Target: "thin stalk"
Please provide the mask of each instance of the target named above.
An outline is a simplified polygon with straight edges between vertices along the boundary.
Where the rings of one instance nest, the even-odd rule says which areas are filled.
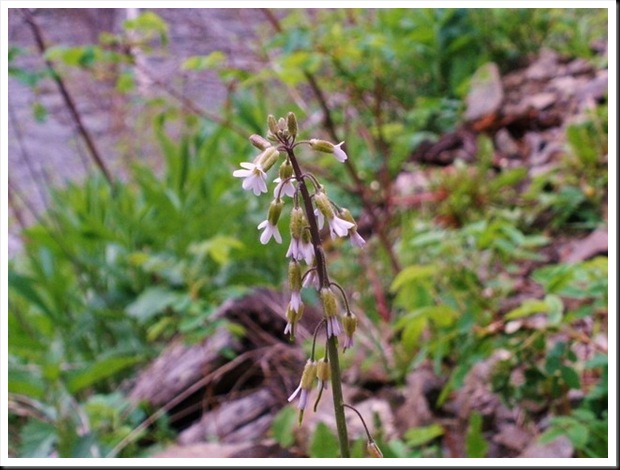
[[[310,195],[304,180],[304,175],[299,165],[293,150],[287,146],[286,150],[292,165],[301,195],[310,229],[311,239],[315,254],[317,271],[319,278],[319,283],[321,287],[330,288],[330,283],[327,272],[324,252],[322,248],[321,243],[318,225],[313,209]],[[345,419],[340,366],[337,345],[337,340],[335,336],[328,337],[327,345],[328,359],[331,371],[332,392],[337,431],[340,447],[341,457],[346,458],[350,457],[347,428]]]

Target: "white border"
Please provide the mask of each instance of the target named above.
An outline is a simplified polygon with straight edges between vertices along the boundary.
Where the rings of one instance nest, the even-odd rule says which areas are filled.
[[[7,290],[8,228],[8,123],[7,119],[8,81],[7,61],[8,53],[8,8],[75,8],[79,7],[98,8],[117,8],[138,7],[161,8],[255,8],[260,7],[283,8],[443,8],[457,7],[478,8],[607,8],[609,21],[609,126],[612,130],[609,134],[609,256],[610,278],[613,282],[617,273],[616,258],[617,253],[616,236],[616,189],[617,141],[615,132],[617,111],[617,65],[616,61],[617,15],[615,1],[470,1],[336,1],[229,1],[115,1],[51,1],[5,0],[0,2],[0,97],[2,105],[0,112],[0,185],[1,189],[0,200],[0,292],[2,320],[0,327],[0,417],[0,464],[14,466],[112,466],[125,465],[154,467],[167,466],[266,466],[270,467],[291,466],[319,466],[313,459],[67,459],[7,459],[8,433],[8,418],[4,412],[8,409],[8,367],[7,363],[8,349],[7,317],[8,305]],[[538,459],[534,461],[523,459],[394,459],[381,461],[379,466],[442,466],[451,467],[524,466],[533,464],[549,466],[573,467],[578,466],[617,466],[617,451],[613,434],[616,429],[616,358],[617,304],[616,291],[610,287],[609,298],[609,395],[610,399],[609,416],[609,457],[605,459]],[[380,462],[370,459],[322,459],[319,465],[350,466],[377,466]]]

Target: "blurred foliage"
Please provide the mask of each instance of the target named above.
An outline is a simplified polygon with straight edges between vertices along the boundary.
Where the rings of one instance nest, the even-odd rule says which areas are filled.
[[[607,259],[598,257],[581,263],[541,265],[541,252],[566,231],[578,234],[604,224],[601,206],[607,196],[607,104],[601,104],[584,120],[567,127],[567,150],[556,169],[530,178],[524,168],[498,172],[492,165],[492,141],[480,136],[475,164],[455,163],[449,170],[420,168],[407,161],[418,143],[454,129],[459,122],[472,73],[482,64],[493,60],[505,72],[526,61],[543,46],[605,65],[590,47],[607,25],[607,10],[535,9],[459,9],[311,10],[275,11],[276,30],[263,30],[254,50],[266,66],[257,71],[234,67],[223,50],[182,59],[179,74],[215,70],[231,92],[216,122],[168,96],[142,100],[135,96],[137,66],[128,50],[136,48],[153,57],[164,53],[171,37],[166,23],[152,11],[126,22],[120,34],[103,33],[98,44],[54,46],[46,54],[63,76],[86,73],[94,80],[113,80],[115,90],[144,111],[141,116],[148,124],[137,137],[154,138],[163,166],[154,170],[146,163],[133,164],[126,178],[110,186],[100,176],[56,190],[45,218],[24,232],[24,250],[9,263],[9,422],[12,453],[24,457],[140,456],[175,437],[165,415],[135,436],[131,434],[148,415],[148,410],[128,404],[123,384],[175,337],[198,342],[226,323],[211,319],[216,306],[258,284],[282,286],[285,248],[274,244],[259,250],[255,226],[264,218],[262,202],[246,197],[230,175],[237,162],[247,161],[252,151],[243,135],[264,131],[264,116],[294,111],[311,134],[346,141],[351,166],[324,170],[322,156],[309,164],[332,182],[338,198],[358,217],[365,209],[389,207],[389,185],[402,170],[424,171],[439,199],[414,210],[392,207],[380,222],[387,236],[370,236],[366,250],[377,280],[371,289],[365,263],[349,261],[354,252],[343,244],[344,256],[332,260],[336,275],[351,280],[356,306],[378,330],[389,330],[387,339],[366,331],[376,348],[367,354],[367,363],[379,363],[398,387],[417,366],[428,360],[445,384],[435,405],[440,406],[460,387],[472,366],[500,351],[506,352],[494,366],[491,386],[508,406],[537,405],[525,418],[546,410],[552,415],[542,440],[568,435],[578,456],[607,456],[607,356],[601,352],[586,362],[575,353],[572,340],[582,341],[575,324],[590,317],[594,333],[606,333],[607,295]],[[386,457],[442,457],[444,429],[438,424],[411,429],[397,440],[374,436]],[[50,76],[48,71],[18,66],[28,50],[9,48],[9,76],[37,90]],[[487,455],[489,434],[482,416],[472,412],[467,426],[466,454],[473,458]],[[286,407],[273,422],[272,435],[282,446],[291,445],[295,414]],[[335,453],[321,444],[336,440],[322,423],[309,438],[308,454],[317,458]],[[543,289],[505,312],[504,301],[520,293],[524,269],[527,280]],[[386,292],[389,323],[378,314],[377,289]],[[33,103],[33,116],[42,123],[48,114],[41,103]],[[364,456],[365,441],[353,443],[353,456]],[[401,267],[396,273],[389,260],[392,250]],[[569,398],[570,391],[585,391],[577,403]]]

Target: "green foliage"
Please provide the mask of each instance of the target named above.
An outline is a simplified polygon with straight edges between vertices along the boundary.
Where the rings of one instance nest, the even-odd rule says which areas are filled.
[[[336,436],[325,423],[319,422],[314,431],[310,439],[309,448],[308,447],[309,456],[313,458],[332,458],[339,455],[339,449],[338,440]]]
[[[291,446],[294,442],[294,430],[298,425],[298,412],[291,407],[284,407],[276,416],[273,421],[271,428],[271,432],[277,443],[286,448]]]
[[[480,413],[474,411],[470,416],[469,425],[466,437],[466,453],[467,457],[476,458],[481,458],[486,456],[488,449],[488,444],[482,432],[483,419]]]

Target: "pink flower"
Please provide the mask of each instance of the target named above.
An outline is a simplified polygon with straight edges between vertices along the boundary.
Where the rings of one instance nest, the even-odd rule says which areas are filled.
[[[252,190],[256,196],[257,196],[264,192],[267,192],[266,179],[266,174],[260,165],[243,161],[240,166],[245,169],[233,171],[233,177],[244,178],[242,184],[243,190]]]
[[[349,229],[355,226],[355,224],[347,221],[336,216],[328,220],[330,231],[330,235],[333,240],[336,236],[343,237],[347,236],[349,232]]]
[[[363,237],[360,236],[357,231],[352,229],[349,233],[350,235],[350,240],[353,245],[359,248],[362,248],[365,244],[366,242]]]
[[[273,181],[277,184],[274,190],[274,197],[281,197],[282,195],[286,195],[290,197],[294,196],[296,190],[292,179],[288,178],[283,181],[282,179],[278,177]]]
[[[327,336],[328,338],[332,336],[338,336],[343,333],[343,329],[342,324],[339,316],[329,316],[327,319]]]

